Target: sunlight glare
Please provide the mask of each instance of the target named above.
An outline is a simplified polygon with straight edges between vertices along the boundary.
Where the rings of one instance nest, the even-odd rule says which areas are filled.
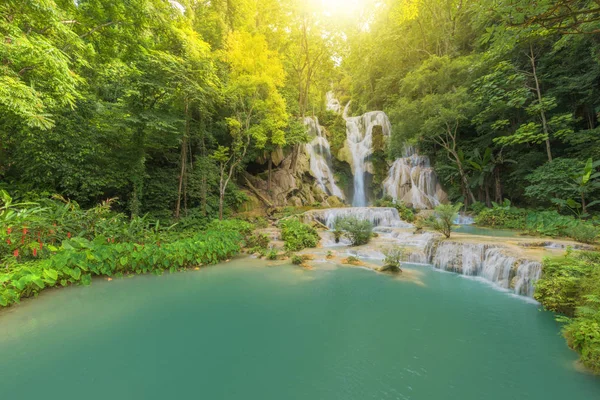
[[[352,14],[359,10],[360,7],[364,0],[321,0],[322,5],[325,13],[332,15],[348,14]]]

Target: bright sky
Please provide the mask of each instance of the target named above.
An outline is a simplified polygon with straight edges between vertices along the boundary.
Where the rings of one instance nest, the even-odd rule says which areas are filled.
[[[354,13],[360,9],[361,4],[363,4],[365,0],[321,0],[325,12],[332,15],[341,15],[339,14],[348,15]]]

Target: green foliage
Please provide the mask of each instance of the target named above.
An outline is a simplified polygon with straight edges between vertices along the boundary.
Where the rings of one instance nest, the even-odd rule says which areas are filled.
[[[272,249],[267,252],[266,257],[269,260],[277,260],[278,256],[278,254],[277,250],[273,249]]]
[[[250,253],[258,252],[262,250],[266,250],[270,243],[270,238],[266,234],[260,233],[255,233],[247,238],[246,242],[246,246],[249,250]]]
[[[375,207],[389,207],[396,208],[402,220],[408,222],[414,222],[416,218],[413,209],[409,208],[402,202],[394,202],[390,196],[386,196],[383,198],[375,201]]]
[[[316,230],[312,227],[299,221],[297,218],[292,217],[282,220],[279,224],[284,242],[285,242],[285,249],[289,251],[298,251],[307,248],[315,248],[319,242],[320,238]]]
[[[247,238],[251,235],[254,229],[254,225],[249,222],[239,219],[232,219],[222,220],[214,219],[207,227],[207,231],[230,232],[234,232],[240,234],[242,237]]]
[[[563,331],[569,345],[580,354],[583,364],[596,373],[600,372],[600,253],[594,252],[585,252],[578,254],[571,254],[569,251],[565,257],[544,260],[542,277],[536,284],[535,298],[547,309],[564,315],[568,318],[558,318],[565,323]]]
[[[455,205],[447,204],[443,204],[436,207],[433,214],[423,220],[423,225],[441,233],[448,239],[451,235],[452,229],[454,221],[457,217],[462,204],[459,203]]]
[[[402,262],[404,258],[405,254],[405,249],[401,247],[392,247],[394,248],[389,248],[384,251],[385,258],[384,261],[384,266],[383,270],[387,270],[391,271],[400,272],[401,270]]]
[[[565,158],[557,158],[551,163],[547,163],[537,168],[530,174],[526,178],[529,183],[525,189],[525,193],[528,197],[536,200],[541,204],[550,205],[553,198],[565,199],[577,196],[577,192],[573,188],[566,184],[583,166],[581,160]]]
[[[347,217],[339,218],[335,223],[335,230],[343,233],[350,241],[353,246],[357,246],[367,244],[370,240],[373,234],[373,226],[369,221],[360,219],[353,216],[349,216]]]
[[[502,205],[494,203],[493,208],[485,209],[478,214],[475,219],[476,224],[484,226],[488,226],[497,228],[516,229],[525,229],[526,223],[527,211],[513,207],[511,207],[510,201],[506,200]]]
[[[233,230],[209,230],[189,238],[167,243],[162,242],[139,244],[130,242],[109,244],[106,237],[98,236],[92,241],[82,238],[75,238],[63,241],[61,247],[48,246],[53,254],[45,260],[13,265],[4,273],[0,274],[0,280],[3,284],[0,288],[0,305],[5,307],[17,302],[22,298],[33,296],[45,288],[79,283],[90,284],[93,276],[109,276],[134,273],[138,274],[152,272],[172,271],[214,263],[230,258],[240,251],[241,235]]]
[[[569,237],[581,242],[593,244],[600,234],[600,228],[593,223],[577,219],[572,216],[561,215],[556,211],[529,211],[511,206],[510,202],[507,199],[504,204],[500,205],[494,203],[493,208],[483,210],[476,216],[475,221],[478,225],[509,229],[515,229],[522,230],[531,235],[556,236],[564,236]]]
[[[292,264],[297,265],[301,265],[304,261],[304,260],[303,256],[294,254],[293,256],[292,254],[291,260]]]

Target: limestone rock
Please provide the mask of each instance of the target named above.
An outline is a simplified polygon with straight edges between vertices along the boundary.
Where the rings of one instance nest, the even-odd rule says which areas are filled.
[[[325,205],[331,208],[339,208],[344,207],[344,203],[343,202],[339,197],[335,196],[329,196],[325,202]]]

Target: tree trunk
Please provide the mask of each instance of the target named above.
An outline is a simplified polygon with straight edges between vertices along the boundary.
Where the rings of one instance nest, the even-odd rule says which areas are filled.
[[[268,159],[268,183],[267,190],[269,194],[270,195],[271,195],[271,191],[272,173],[272,159],[271,154],[269,154]]]
[[[201,186],[200,190],[202,215],[205,216],[207,215],[207,191],[206,164],[205,166],[206,158],[206,153],[205,136],[203,131],[201,139],[201,155],[204,168],[201,168],[202,172],[201,179]]]
[[[530,59],[532,67],[532,71],[535,83],[535,88],[538,99],[540,106],[540,115],[542,122],[543,131],[546,137],[545,143],[546,147],[547,155],[549,162],[552,162],[552,155],[550,143],[549,129],[548,127],[546,115],[543,106],[543,101],[539,79],[537,73],[536,60],[532,44],[530,44]]]
[[[134,217],[140,215],[141,211],[141,206],[143,194],[143,188],[145,172],[145,161],[144,138],[145,137],[144,130],[144,126],[140,126],[134,135],[133,139],[136,147],[137,157],[136,164],[132,173],[132,179],[133,189],[130,204],[131,216]]]
[[[461,161],[455,150],[450,150],[454,158],[458,168],[462,183],[464,189],[468,198],[471,202],[473,205],[476,201],[475,197],[472,191],[469,186],[468,180]],[[465,202],[467,202],[467,197],[465,197]]]
[[[487,183],[485,186],[485,202],[487,207],[491,207],[490,186],[489,188],[489,186]]]
[[[585,195],[584,194],[582,190],[581,195],[582,212],[584,215],[587,214],[587,207],[585,199]]]
[[[495,202],[499,204],[503,202],[503,198],[502,187],[500,176],[500,168],[496,167],[494,171],[495,189]]]
[[[221,191],[220,189],[219,200],[219,219],[222,220],[223,218],[224,199],[225,193],[224,189],[222,189]]]
[[[182,140],[180,160],[181,167],[180,172],[178,190],[178,196],[175,213],[175,218],[179,219],[180,215],[182,194],[183,190],[183,186],[186,167],[187,161],[187,152],[188,144],[187,142],[189,130],[189,114],[188,116],[189,104],[186,98],[185,103],[185,131]]]

